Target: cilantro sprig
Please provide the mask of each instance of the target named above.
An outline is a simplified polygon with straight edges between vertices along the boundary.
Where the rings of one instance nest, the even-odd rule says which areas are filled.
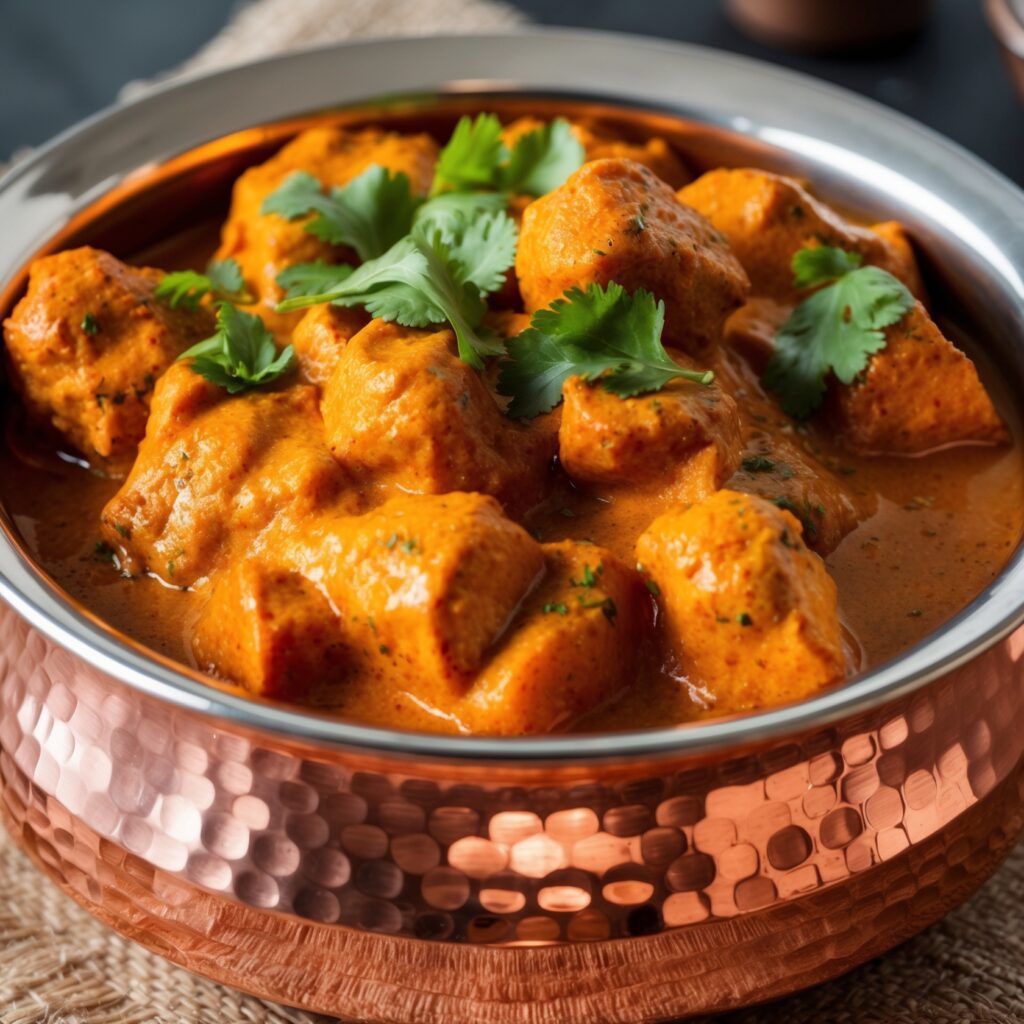
[[[540,196],[558,187],[583,163],[584,150],[565,119],[558,118],[520,136],[509,149],[502,140],[502,126],[495,114],[481,113],[475,119],[465,116],[460,119],[449,141],[439,154],[431,194],[436,195],[451,191],[497,190]]]
[[[361,261],[378,258],[417,224],[433,221],[444,224],[456,213],[496,212],[507,208],[510,192],[541,195],[559,186],[583,161],[584,152],[567,121],[559,118],[521,136],[509,150],[502,141],[502,125],[493,114],[481,114],[474,120],[464,116],[439,155],[430,200],[414,195],[408,175],[375,164],[343,186],[327,188],[309,172],[297,171],[288,176],[262,203],[261,214],[277,214],[291,221],[309,217],[304,230],[325,242],[353,248]]]
[[[461,360],[480,369],[485,357],[502,353],[500,343],[479,327],[485,310],[484,295],[500,288],[515,256],[516,224],[503,212],[482,215],[470,220],[460,213],[440,224],[431,220],[420,223],[379,258],[367,261],[325,292],[288,298],[277,307],[282,313],[329,301],[344,306],[364,306],[371,315],[412,327],[449,322],[456,335]]]
[[[414,213],[423,200],[413,195],[408,176],[401,172],[395,173],[378,165],[373,165],[345,185],[325,190],[319,180],[305,171],[294,172],[262,203],[261,214],[277,213],[289,220],[296,220],[311,214],[316,214],[304,227],[307,232],[330,244],[351,247],[362,261],[379,257],[410,230]]]
[[[204,296],[211,293],[219,299],[245,305],[255,302],[255,297],[246,291],[242,271],[236,260],[229,258],[221,261],[210,261],[204,274],[190,270],[167,273],[155,289],[156,297],[166,300],[171,309],[181,307],[194,312]]]
[[[294,350],[290,344],[279,353],[272,336],[258,316],[240,311],[226,301],[218,304],[216,333],[188,349],[178,357],[178,361],[189,361],[192,370],[232,394],[273,381],[289,370],[295,362]]]
[[[514,418],[531,418],[552,409],[561,401],[563,384],[571,375],[598,382],[608,391],[623,398],[658,390],[677,377],[707,386],[715,380],[712,371],[694,371],[683,368],[670,357],[661,343],[665,312],[663,303],[641,288],[631,295],[620,285],[612,281],[604,288],[592,283],[586,291],[573,287],[546,309],[535,311],[529,328],[506,343],[507,357],[500,365],[497,390],[512,399],[507,412]]]
[[[793,257],[794,288],[818,288],[798,304],[776,335],[776,348],[763,376],[764,386],[778,394],[783,410],[796,418],[806,418],[819,408],[825,395],[827,375],[831,373],[844,384],[851,384],[866,368],[871,356],[886,347],[885,328],[898,322],[913,307],[915,299],[903,283],[887,271],[874,266],[862,266],[861,254],[827,246],[799,250]]]

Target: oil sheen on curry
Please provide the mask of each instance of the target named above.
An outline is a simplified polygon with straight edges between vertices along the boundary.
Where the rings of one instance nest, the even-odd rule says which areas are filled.
[[[507,735],[662,726],[809,698],[908,648],[964,606],[996,576],[1020,538],[1024,498],[1017,430],[948,325],[937,326],[910,240],[900,223],[855,223],[815,197],[813,185],[755,168],[719,168],[696,177],[665,140],[625,141],[593,122],[523,118],[504,125],[487,113],[461,120],[449,138],[371,128],[313,127],[237,179],[215,253],[168,242],[142,265],[87,246],[44,256],[32,265],[27,291],[4,323],[6,361],[16,397],[2,465],[3,499],[24,539],[56,581],[97,615],[147,646],[260,697],[329,709],[349,719],[400,728]]]

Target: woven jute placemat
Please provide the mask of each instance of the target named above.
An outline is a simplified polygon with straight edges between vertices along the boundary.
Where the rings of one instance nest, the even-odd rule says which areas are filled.
[[[329,1024],[328,1018],[269,1004],[189,974],[110,932],[40,876],[0,827],[0,1024]],[[1024,849],[1021,845],[1000,872],[967,903],[918,938],[841,979],[769,1007],[729,1015],[727,1024],[920,1024],[1017,1024],[1024,1021]],[[515,10],[487,0],[259,0],[241,7],[224,31],[174,74],[202,71],[307,44],[365,36],[502,29],[522,21]],[[148,83],[131,83],[125,96],[146,88]]]

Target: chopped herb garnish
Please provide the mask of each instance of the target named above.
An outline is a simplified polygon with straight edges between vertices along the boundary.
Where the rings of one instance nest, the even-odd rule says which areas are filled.
[[[413,553],[417,547],[417,541],[413,538],[409,538],[400,545],[402,551],[406,553]]]
[[[380,654],[387,656],[391,653],[390,648],[384,644],[380,644],[378,648]]]
[[[543,613],[548,614],[554,613],[563,616],[567,615],[568,611],[566,604],[559,602],[550,602],[544,604],[542,608]]]
[[[392,533],[383,544],[389,550],[394,548],[398,541],[398,536],[396,533]]]
[[[744,471],[753,473],[768,472],[775,471],[776,465],[774,461],[762,455],[748,457],[743,459],[741,466]]]
[[[123,538],[130,538],[130,530],[122,524],[116,522],[112,524],[117,534]]]
[[[80,325],[82,331],[89,335],[95,335],[100,333],[100,326],[97,320],[91,312],[86,312],[84,315]]]
[[[291,344],[278,353],[273,337],[258,316],[237,310],[230,303],[222,302],[218,306],[216,334],[185,351],[178,359],[190,361],[191,368],[206,379],[223,388],[231,394],[272,382],[288,371],[296,361]]]
[[[498,384],[499,393],[512,397],[508,412],[513,418],[530,418],[553,409],[561,400],[563,383],[572,375],[601,384],[604,389],[623,398],[658,390],[677,377],[707,386],[715,380],[713,372],[686,370],[671,359],[661,343],[665,312],[664,304],[642,289],[630,295],[614,281],[605,288],[592,283],[585,292],[573,287],[548,307],[534,312],[530,328],[507,342],[508,357],[501,363]]]
[[[743,627],[748,627],[753,625],[753,618],[746,612],[742,612],[737,617],[736,621]]]
[[[240,304],[252,304],[256,298],[246,291],[241,268],[233,257],[220,261],[210,261],[204,274],[189,270],[166,274],[155,290],[155,296],[164,299],[171,308],[181,307],[193,311],[197,309],[202,298],[211,292],[218,299]]]
[[[99,560],[112,564],[116,564],[116,553],[112,547],[104,541],[100,540],[95,543],[94,548],[94,556]]]
[[[362,264],[347,279],[324,293],[287,299],[277,307],[280,313],[330,301],[343,306],[364,306],[371,315],[407,326],[423,327],[448,321],[456,335],[461,360],[482,369],[484,357],[502,353],[501,344],[489,333],[478,328],[486,308],[482,296],[500,288],[515,257],[516,226],[505,213],[491,213],[468,220],[460,214],[442,226],[431,221],[417,226],[381,256]]]
[[[614,624],[617,614],[617,607],[614,601],[611,597],[606,597],[602,599],[589,600],[583,595],[578,595],[578,602],[581,608],[588,609],[599,608],[609,623]]]
[[[661,593],[660,588],[656,582],[650,578],[645,578],[645,584],[648,590],[653,596],[658,597]]]
[[[825,394],[826,378],[831,371],[842,384],[851,384],[865,369],[871,356],[886,347],[885,328],[899,321],[912,307],[915,300],[904,284],[891,274],[876,266],[861,266],[861,255],[825,245],[799,251],[793,256],[794,288],[819,288],[797,306],[776,335],[776,350],[763,375],[764,385],[779,395],[783,409],[792,416],[805,419],[819,407]]]

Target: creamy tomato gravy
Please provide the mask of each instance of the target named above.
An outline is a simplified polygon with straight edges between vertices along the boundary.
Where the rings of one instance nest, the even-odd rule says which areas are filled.
[[[863,668],[879,664],[921,640],[962,609],[997,576],[1024,533],[1024,467],[1016,424],[1013,448],[961,447],[914,458],[835,456],[853,472],[844,478],[849,489],[878,504],[875,513],[853,530],[825,560],[839,590],[842,617]],[[120,579],[95,552],[101,510],[119,484],[37,451],[31,465],[14,455],[9,446],[0,452],[0,497],[40,563],[67,592],[121,632],[175,660],[196,668],[190,640],[203,597],[168,587],[152,578]],[[566,486],[530,518],[539,535],[592,539],[629,559],[636,538],[652,517],[652,509],[585,496]],[[644,728],[701,717],[709,712],[686,682],[653,672],[640,679],[615,702],[583,719],[577,727],[588,730]],[[436,719],[411,702],[395,703],[381,695],[382,700],[333,704],[341,713],[374,723],[410,728],[436,728]],[[813,429],[805,436],[820,445],[827,442]]]

